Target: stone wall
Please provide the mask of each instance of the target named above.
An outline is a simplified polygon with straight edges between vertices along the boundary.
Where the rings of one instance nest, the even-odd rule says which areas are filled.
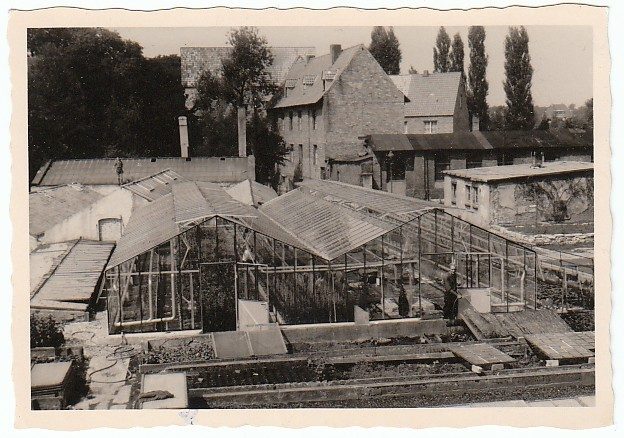
[[[513,181],[497,184],[491,187],[490,222],[498,224],[517,224],[553,221],[554,201],[560,201],[566,204],[568,218],[565,222],[577,222],[593,217],[593,177],[578,176],[576,177],[554,177],[526,182],[519,182]],[[534,188],[538,188],[538,193],[545,191],[549,194],[536,194]]]
[[[359,138],[372,133],[403,133],[403,126],[404,96],[377,62],[367,50],[362,50],[355,54],[350,64],[342,73],[327,93],[324,99],[325,126],[327,143],[326,148],[326,154],[328,158],[356,156],[363,150],[363,141]]]

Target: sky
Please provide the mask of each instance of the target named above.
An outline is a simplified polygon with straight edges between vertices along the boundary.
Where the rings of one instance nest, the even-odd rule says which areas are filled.
[[[529,37],[529,51],[533,68],[532,94],[535,105],[544,106],[560,103],[582,106],[586,100],[592,96],[592,28],[585,26],[526,26]],[[161,55],[178,54],[181,46],[226,46],[229,27],[173,28],[113,28],[124,38],[138,42],[144,49],[144,56],[151,57]],[[370,44],[371,27],[259,27],[260,32],[272,46],[312,46],[316,48],[316,55],[328,54],[330,44],[341,44],[343,48],[359,44]],[[407,73],[411,65],[419,72],[426,70],[433,71],[433,48],[438,31],[438,27],[394,27],[402,52],[401,73]],[[492,106],[505,104],[505,96],[503,88],[504,74],[504,41],[508,31],[506,26],[487,26],[485,45],[489,60],[487,75],[489,86],[488,104]],[[466,73],[469,65],[469,51],[467,41],[468,27],[446,27],[451,38],[458,31],[464,43]]]

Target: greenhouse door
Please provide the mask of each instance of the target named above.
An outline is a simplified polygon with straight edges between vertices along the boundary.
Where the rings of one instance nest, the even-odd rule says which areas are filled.
[[[235,261],[224,261],[222,262],[216,262],[202,263],[200,266],[200,276],[202,308],[202,328],[204,332],[210,332],[229,331],[236,330],[235,269]]]

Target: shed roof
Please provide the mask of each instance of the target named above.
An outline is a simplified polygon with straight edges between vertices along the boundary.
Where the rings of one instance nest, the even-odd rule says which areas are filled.
[[[221,66],[221,60],[226,57],[231,53],[232,47],[226,46],[221,47],[180,47],[182,85],[189,88],[196,87],[197,83],[203,72],[207,71],[216,72]],[[292,65],[299,57],[315,53],[315,48],[311,46],[306,47],[269,47],[274,59],[273,64],[267,69],[271,76],[276,83],[281,83]]]
[[[324,55],[307,60],[303,59],[295,63],[285,77],[286,82],[292,81],[293,87],[288,89],[287,93],[278,100],[273,108],[280,108],[313,104],[319,101],[339,78],[341,74],[349,65],[354,56],[359,52],[367,49],[361,44],[343,50],[333,64],[331,54]],[[334,76],[332,83],[328,86],[324,88],[322,76],[327,72],[331,72]],[[306,79],[306,83],[311,85],[304,85],[304,78]]]
[[[61,222],[67,219],[101,199],[103,195],[87,187],[79,185],[66,185],[66,186],[50,188],[29,193],[29,233],[35,237]]]
[[[447,175],[480,182],[501,181],[522,178],[537,178],[541,177],[568,174],[584,174],[591,173],[593,176],[593,163],[570,161],[555,161],[543,163],[541,167],[536,167],[531,164],[523,164],[499,166],[444,171]]]
[[[108,265],[110,267],[116,266],[165,242],[183,232],[188,222],[211,218],[217,216],[226,218],[237,217],[253,217],[257,215],[256,210],[233,199],[219,186],[213,183],[184,181],[172,184],[172,192],[163,196],[136,210],[131,217],[117,245]]]
[[[313,253],[326,260],[331,260],[352,250],[396,228],[394,224],[374,218],[370,216],[319,198],[311,196],[299,190],[293,190],[261,206],[260,210],[277,223],[290,234],[296,237],[304,243],[307,248],[313,248]]]
[[[593,148],[593,137],[591,132],[575,133],[568,129],[542,131],[538,130],[522,131],[482,131],[447,133],[431,134],[372,134],[367,137],[367,143],[374,152],[401,151],[408,151],[412,149],[418,151],[471,150],[506,149],[584,148]]]
[[[42,276],[31,283],[31,306],[39,308],[58,308],[63,307],[63,303],[85,303],[91,300],[99,280],[115,244],[93,241],[80,240],[66,244],[64,249],[55,244],[51,252],[49,247],[38,248],[30,254],[31,269],[40,273],[48,269]],[[45,268],[41,269],[42,264]]]
[[[454,115],[461,78],[461,72],[451,72],[443,73],[433,72],[435,73],[423,74],[392,75],[391,78],[397,87],[406,95],[410,102],[405,104],[405,116],[410,117]]]
[[[150,177],[159,172],[170,170],[189,180],[198,181],[223,182],[239,182],[248,178],[247,158],[231,157],[194,157],[189,159],[180,157],[166,157],[162,158],[123,158],[123,175],[124,181],[131,182]],[[87,185],[114,185],[118,184],[114,158],[99,158],[95,159],[58,160],[47,163],[39,169],[32,182],[33,186],[52,186],[79,183]]]

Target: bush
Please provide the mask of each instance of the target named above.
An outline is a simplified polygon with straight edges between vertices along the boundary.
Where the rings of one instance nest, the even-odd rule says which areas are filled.
[[[293,182],[299,182],[303,181],[303,178],[302,165],[300,161],[296,166],[294,170],[293,177]]]
[[[65,341],[61,325],[51,316],[46,316],[36,314],[31,315],[30,324],[30,340],[31,348],[38,347],[52,347],[59,348]]]

